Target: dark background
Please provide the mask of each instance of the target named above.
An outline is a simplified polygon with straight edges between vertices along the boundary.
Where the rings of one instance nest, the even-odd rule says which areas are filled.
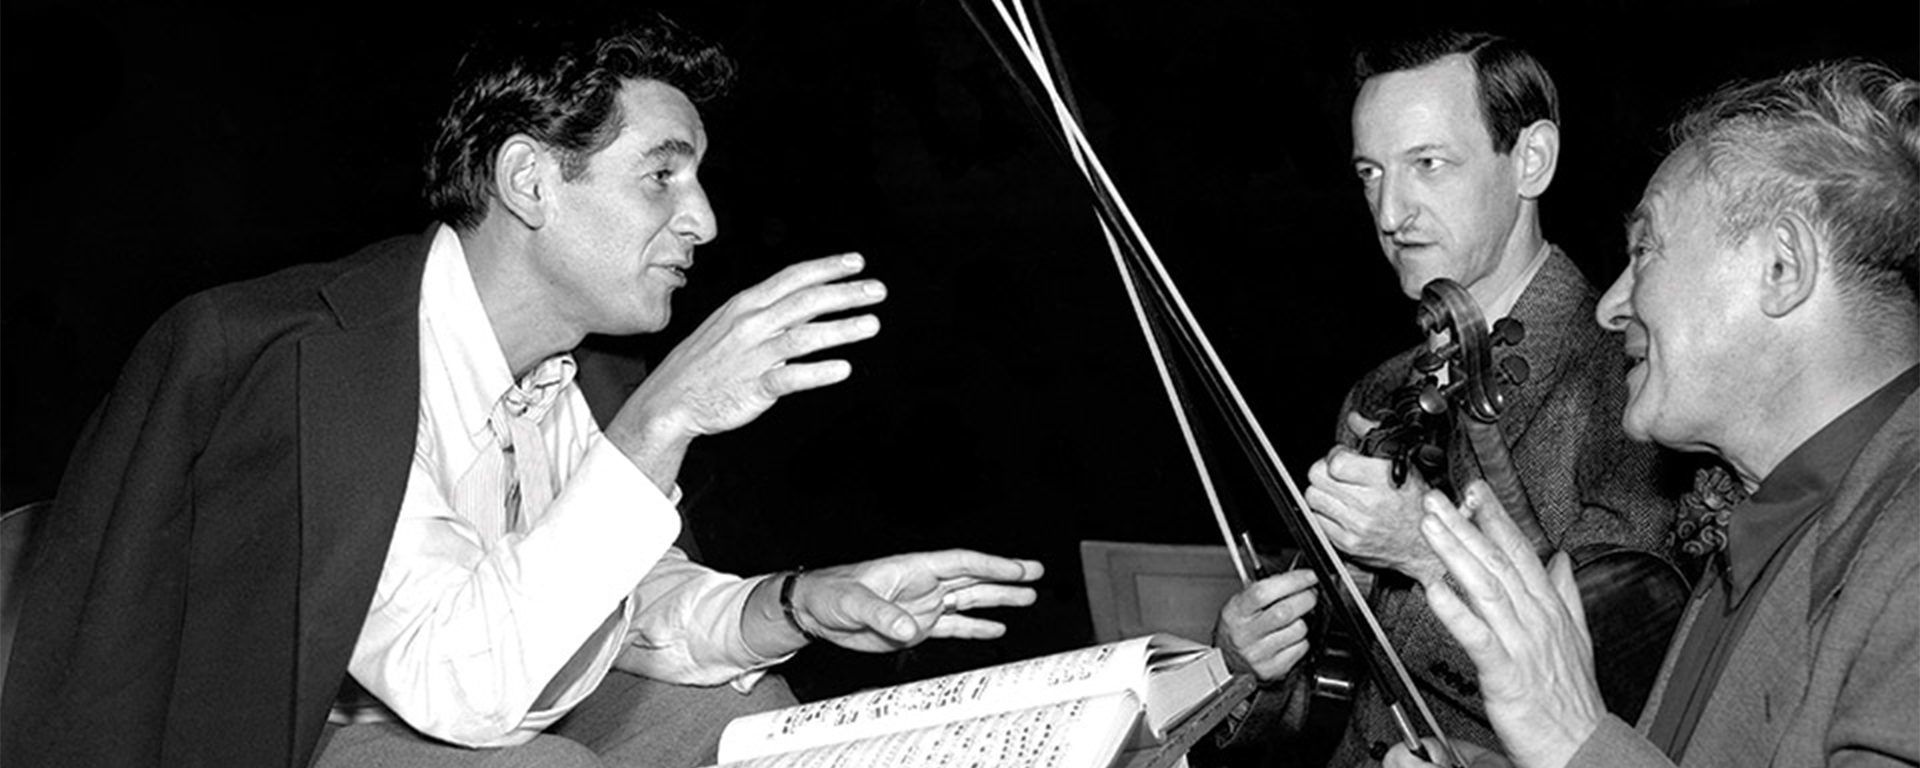
[[[994,643],[933,642],[891,657],[809,649],[789,669],[803,698],[1062,649],[1091,640],[1076,547],[1082,538],[1215,544],[1215,528],[1077,178],[954,0],[667,4],[674,18],[723,44],[743,65],[733,97],[706,110],[713,151],[702,173],[721,220],[721,238],[704,248],[667,332],[623,345],[657,355],[727,296],[797,259],[858,249],[891,290],[881,337],[848,350],[856,376],[836,388],[793,396],[750,428],[699,443],[685,477],[694,527],[710,563],[743,572],[835,563],[912,550],[964,545],[1047,562],[1038,607],[998,613],[1012,631]],[[1546,230],[1603,288],[1622,265],[1621,223],[1659,157],[1663,126],[1686,100],[1732,78],[1759,78],[1820,58],[1867,55],[1915,75],[1920,22],[1915,3],[1662,2],[1460,3],[1161,3],[1053,0],[1045,6],[1097,148],[1295,476],[1325,451],[1344,387],[1374,362],[1415,340],[1409,311],[1379,253],[1348,162],[1349,50],[1358,38],[1444,23],[1506,33],[1531,46],[1554,74],[1563,98],[1563,158],[1544,206]],[[273,11],[176,4],[10,2],[4,8],[3,228],[3,507],[51,496],[74,436],[141,332],[163,309],[195,290],[302,262],[336,258],[383,236],[425,230],[417,161],[464,39],[499,10],[480,4],[292,4]],[[1280,530],[1258,497],[1236,492],[1229,500],[1270,541]],[[1224,445],[1215,462],[1245,466],[1236,449]]]

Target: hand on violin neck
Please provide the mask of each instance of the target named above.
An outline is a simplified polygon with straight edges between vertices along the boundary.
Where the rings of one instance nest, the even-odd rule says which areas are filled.
[[[1375,568],[1391,569],[1421,581],[1440,577],[1444,567],[1420,533],[1419,526],[1423,513],[1420,499],[1430,488],[1416,469],[1400,484],[1393,483],[1391,461],[1367,456],[1338,445],[1327,456],[1310,466],[1305,501],[1321,524],[1332,544],[1358,563]]]

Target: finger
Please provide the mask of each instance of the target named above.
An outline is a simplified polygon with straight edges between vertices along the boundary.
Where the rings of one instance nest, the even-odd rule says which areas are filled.
[[[1311,647],[1306,639],[1305,625],[1296,624],[1285,628],[1281,631],[1260,638],[1245,649],[1243,655],[1248,664],[1261,680],[1273,680],[1286,676],[1304,657]]]
[[[840,602],[841,611],[845,617],[855,623],[857,628],[870,630],[896,642],[913,643],[919,639],[920,629],[910,613],[889,601],[881,598],[862,586],[843,593]]]
[[[1299,623],[1300,619],[1317,606],[1317,593],[1310,590],[1293,593],[1269,605],[1263,612],[1268,615],[1275,626]]]
[[[803,261],[789,265],[761,282],[741,292],[737,297],[749,306],[758,307],[768,306],[786,296],[810,286],[824,284],[859,273],[865,266],[865,258],[856,252]]]
[[[887,290],[884,284],[876,280],[853,281],[810,286],[780,297],[765,307],[758,322],[764,322],[771,332],[801,324],[822,315],[878,304],[886,298]]]
[[[1327,465],[1327,474],[1334,482],[1347,485],[1370,486],[1384,486],[1389,484],[1391,461],[1367,456],[1344,446],[1336,446],[1324,460]]]
[[[1340,486],[1323,475],[1321,481],[1315,481],[1304,491],[1303,498],[1307,505],[1309,513],[1338,528],[1350,536],[1357,536],[1359,530],[1364,528],[1366,520],[1354,510],[1350,495]]]
[[[1278,653],[1268,662],[1257,668],[1263,679],[1272,679],[1283,676],[1292,670],[1305,656],[1311,647],[1305,638],[1305,630],[1303,626],[1300,638],[1288,645]]]
[[[1348,428],[1357,436],[1364,436],[1378,426],[1380,422],[1362,416],[1358,411],[1348,412],[1347,419]]]
[[[1035,602],[1038,593],[1032,588],[996,584],[979,584],[948,592],[942,599],[943,606],[954,611],[965,611],[977,608],[1029,606]]]
[[[1310,486],[1332,486],[1336,483],[1329,474],[1328,463],[1332,456],[1332,452],[1327,456],[1315,461],[1308,469],[1307,478]],[[1337,446],[1332,451],[1337,452],[1344,449]]]
[[[998,622],[957,614],[945,614],[937,619],[928,633],[928,637],[967,639],[993,639],[1003,636],[1006,631],[1005,626]]]
[[[1438,768],[1438,766],[1414,756],[1405,744],[1401,743],[1393,746],[1384,757],[1381,764],[1383,768]],[[1441,753],[1437,744],[1426,744],[1426,750],[1429,755]]]
[[[1531,611],[1536,602],[1522,583],[1514,563],[1471,523],[1440,505],[1429,503],[1430,514],[1422,521],[1422,531],[1460,585],[1467,591],[1474,610],[1488,626],[1496,638],[1524,637],[1533,623],[1521,617],[1522,611]],[[1526,562],[1528,566],[1538,568],[1537,562]],[[1533,555],[1529,551],[1524,557],[1533,561]],[[1519,605],[1524,599],[1528,607]],[[1448,552],[1441,555],[1443,546]]]
[[[1442,492],[1430,490],[1421,495],[1419,501],[1422,510],[1426,512],[1423,517],[1445,514],[1450,514],[1464,517],[1465,509],[1454,505],[1450,499]],[[1423,581],[1427,578],[1437,578],[1445,574],[1426,575]],[[1421,535],[1424,539],[1428,535],[1423,531]],[[1443,557],[1442,564],[1446,565]],[[1429,543],[1429,549],[1433,544]]]
[[[1480,669],[1490,669],[1507,658],[1504,648],[1495,638],[1491,629],[1454,590],[1442,582],[1437,581],[1424,585],[1429,606],[1436,617]]]
[[[1311,569],[1297,569],[1261,579],[1248,586],[1243,592],[1248,596],[1248,602],[1253,610],[1260,610],[1282,599],[1301,593],[1312,594],[1308,591],[1318,582],[1318,576]]]
[[[1428,513],[1421,522],[1421,533],[1463,594],[1458,595],[1471,604],[1476,612],[1484,614],[1486,606],[1506,602],[1506,590],[1494,572],[1494,565],[1487,562],[1491,547],[1480,533],[1464,520],[1439,492],[1431,492],[1422,499]]]
[[[1517,561],[1537,560],[1532,543],[1526,538],[1491,488],[1484,480],[1476,480],[1469,484],[1462,496],[1460,511],[1472,510],[1470,515],[1481,532],[1501,551]]]
[[[1547,599],[1552,590],[1533,544],[1519,528],[1491,488],[1483,481],[1474,481],[1463,495],[1463,507],[1477,510],[1474,516],[1477,527],[1513,567],[1517,586],[1538,599]]]
[[[1044,576],[1044,566],[1039,561],[1002,557],[965,549],[952,549],[918,555],[931,573],[942,580],[970,578],[982,581],[1005,582],[1031,582]]]
[[[846,380],[852,373],[852,365],[844,360],[826,360],[817,362],[783,365],[770,369],[761,375],[761,382],[769,396],[778,397],[797,392],[826,386]]]
[[[881,326],[879,319],[871,314],[831,321],[803,323],[789,327],[769,342],[773,352],[779,359],[786,360],[802,356],[825,349],[865,340],[878,334]]]
[[[1570,556],[1566,552],[1562,551],[1555,554],[1549,566],[1549,574],[1561,604],[1571,616],[1571,620],[1580,635],[1590,637],[1579,586],[1572,565]]]

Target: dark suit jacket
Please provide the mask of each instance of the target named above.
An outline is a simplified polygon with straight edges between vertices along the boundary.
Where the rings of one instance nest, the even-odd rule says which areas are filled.
[[[1599,543],[1656,552],[1663,551],[1683,477],[1657,448],[1628,440],[1619,424],[1625,400],[1625,359],[1617,337],[1602,330],[1593,318],[1597,294],[1572,261],[1555,248],[1510,312],[1526,327],[1524,341],[1499,353],[1518,355],[1530,363],[1531,377],[1515,390],[1498,423],[1518,475],[1545,532],[1557,549],[1573,550]],[[1447,736],[1485,745],[1497,744],[1483,713],[1473,664],[1432,614],[1419,589],[1404,586],[1380,591],[1373,601],[1376,614]],[[1370,684],[1355,697],[1352,717],[1329,765],[1358,765],[1401,739],[1383,700]],[[1344,422],[1348,411],[1371,413],[1390,402],[1391,392],[1404,384],[1423,345],[1396,355],[1363,377],[1350,391],[1339,415],[1338,441],[1352,447],[1358,440]],[[1463,430],[1454,430],[1448,449],[1448,468],[1455,489],[1479,476],[1479,467]],[[1264,716],[1279,719],[1279,733],[1303,728],[1308,695],[1297,686],[1287,698],[1287,711]]]
[[[170,309],[146,334],[80,438],[29,565],[21,623],[0,707],[0,748],[11,765],[139,765],[303,766],[308,763],[368,609],[394,527],[412,458],[418,415],[418,309],[420,281],[431,237],[415,236],[386,240],[340,262],[303,266],[196,294]],[[581,360],[582,382],[637,381],[638,373],[609,375],[588,355]]]
[[[1685,765],[1710,766],[1920,765],[1920,589],[1920,394],[1913,394],[1867,444],[1843,478],[1815,527],[1791,550],[1727,663],[1687,748]],[[1671,764],[1662,752],[1619,719],[1608,717],[1569,765],[1603,767]],[[1669,673],[1666,669],[1645,712],[1655,713]],[[1691,610],[1673,647],[1681,648]]]

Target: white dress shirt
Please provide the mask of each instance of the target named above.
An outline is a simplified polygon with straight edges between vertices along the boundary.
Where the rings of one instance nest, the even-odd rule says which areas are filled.
[[[557,494],[545,509],[523,511],[524,529],[492,540],[450,502],[457,482],[485,451],[499,451],[487,423],[494,404],[515,382],[479,298],[458,236],[443,225],[432,243],[423,278],[420,307],[420,413],[414,458],[390,550],[349,667],[355,679],[412,728],[442,740],[475,747],[522,744],[558,719],[594,689],[612,666],[673,683],[751,687],[765,668],[784,659],[764,659],[744,645],[739,623],[745,601],[759,579],[743,579],[694,564],[673,544],[682,525],[674,503],[601,434],[578,387],[570,384],[539,425]],[[564,676],[556,677],[576,652],[587,656]]]

